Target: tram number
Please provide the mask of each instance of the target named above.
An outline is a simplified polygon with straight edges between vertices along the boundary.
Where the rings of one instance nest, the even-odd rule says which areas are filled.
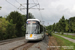
[[[32,37],[32,34],[30,34],[30,37]]]

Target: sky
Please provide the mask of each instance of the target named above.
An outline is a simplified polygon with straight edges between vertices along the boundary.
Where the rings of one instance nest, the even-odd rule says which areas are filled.
[[[35,8],[39,8],[39,5],[36,6],[30,9],[29,8],[29,12],[33,14],[35,18],[40,19],[38,20],[44,21],[44,25],[48,26],[46,25],[52,25],[53,23],[57,23],[60,19],[60,17],[61,19],[64,14],[65,19],[69,19],[71,17],[75,16],[75,0],[29,0],[29,7],[35,6],[34,5],[39,3],[40,5],[40,7],[41,9],[44,8],[44,10],[32,9]],[[17,11],[20,12],[22,14],[26,14],[26,9],[19,10],[21,9],[19,8],[26,8],[26,0],[0,0],[0,6],[2,7],[0,11],[0,16],[4,16],[3,17],[8,15],[11,14],[9,13],[13,11]],[[22,5],[22,6],[21,7],[21,5]]]

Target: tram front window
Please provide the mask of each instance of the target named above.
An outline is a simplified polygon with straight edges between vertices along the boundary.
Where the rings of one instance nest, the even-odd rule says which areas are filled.
[[[34,34],[38,33],[38,29],[39,30],[37,25],[35,24],[27,24],[26,33],[29,34]]]

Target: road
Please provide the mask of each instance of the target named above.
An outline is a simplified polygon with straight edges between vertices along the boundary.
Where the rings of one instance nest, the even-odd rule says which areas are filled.
[[[75,35],[75,33],[65,33],[63,34],[70,35]]]

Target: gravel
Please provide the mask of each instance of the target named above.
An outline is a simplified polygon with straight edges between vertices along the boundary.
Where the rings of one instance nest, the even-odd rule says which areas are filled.
[[[24,39],[16,41],[14,41],[14,42],[3,45],[0,45],[0,50],[10,50],[15,47],[16,47],[25,43],[24,41],[26,40]]]
[[[45,39],[35,44],[26,50],[47,50],[48,46],[48,36],[46,36]]]

